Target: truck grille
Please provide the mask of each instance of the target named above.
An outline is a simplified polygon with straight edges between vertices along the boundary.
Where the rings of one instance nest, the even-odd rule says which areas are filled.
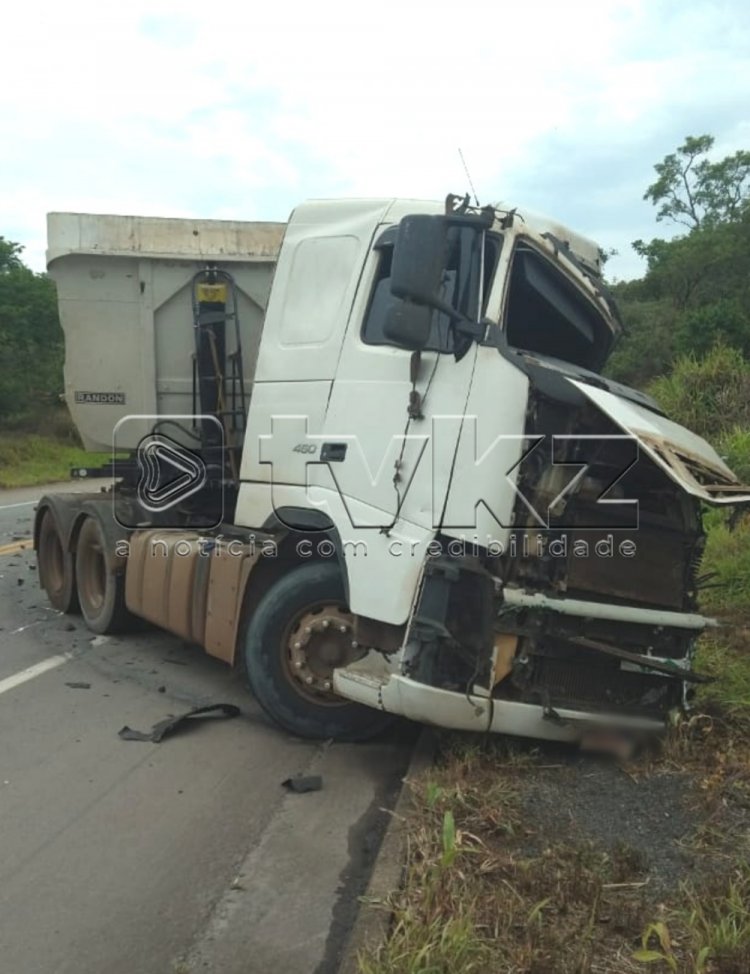
[[[584,663],[547,657],[535,659],[533,688],[527,687],[527,694],[554,707],[579,708],[636,715],[661,717],[670,705],[678,701],[681,684],[677,681],[656,675],[644,674],[621,669],[618,664],[605,664],[593,665],[588,660]]]

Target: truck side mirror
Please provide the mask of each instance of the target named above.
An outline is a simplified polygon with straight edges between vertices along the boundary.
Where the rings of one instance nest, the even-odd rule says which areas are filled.
[[[411,215],[403,218],[398,227],[391,267],[391,291],[394,296],[428,307],[442,307],[441,288],[442,276],[446,266],[447,248],[447,223],[443,217],[431,215]]]
[[[433,310],[425,305],[419,305],[411,302],[403,301],[389,309],[384,323],[383,330],[385,338],[402,347],[413,351],[425,348],[429,339]]]

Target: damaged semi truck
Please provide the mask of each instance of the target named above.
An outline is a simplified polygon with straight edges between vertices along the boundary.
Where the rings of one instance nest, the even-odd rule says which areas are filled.
[[[646,732],[662,729],[670,714],[686,706],[698,677],[691,667],[695,639],[714,622],[698,612],[703,506],[748,503],[750,495],[707,442],[666,418],[653,400],[600,374],[621,329],[616,309],[602,281],[598,245],[551,221],[499,205],[480,208],[451,195],[444,204],[410,200],[309,201],[295,209],[286,225],[50,214],[48,270],[56,281],[66,345],[66,398],[84,444],[90,450],[114,450],[114,487],[97,493],[46,495],[36,510],[35,539],[41,584],[58,610],[81,613],[93,632],[113,632],[140,617],[181,637],[231,665],[242,666],[261,706],[284,728],[303,737],[362,739],[375,733],[395,714],[446,727],[577,742],[599,728]]]

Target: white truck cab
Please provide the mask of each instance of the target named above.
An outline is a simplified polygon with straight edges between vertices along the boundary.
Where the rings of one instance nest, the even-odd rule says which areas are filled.
[[[714,622],[696,612],[696,581],[702,543],[701,505],[748,502],[750,495],[707,442],[666,419],[653,401],[600,375],[621,328],[615,307],[600,276],[598,245],[550,221],[502,206],[477,208],[451,195],[444,204],[409,200],[312,201],[295,209],[282,236],[257,224],[228,238],[213,226],[212,247],[154,248],[145,229],[132,253],[98,242],[50,248],[66,338],[66,386],[84,441],[101,444],[109,421],[115,447],[133,450],[136,460],[107,499],[52,495],[39,504],[36,533],[42,583],[57,606],[72,612],[79,604],[89,625],[101,632],[139,615],[190,640],[230,663],[244,661],[251,686],[265,709],[288,730],[307,736],[354,738],[373,734],[391,713],[443,726],[576,741],[598,728],[653,731],[689,699],[694,638]],[[76,395],[107,332],[108,298],[128,274],[133,340],[143,361],[153,359],[139,401],[131,374],[101,376],[114,400],[79,402]],[[221,495],[221,518],[211,524],[200,489],[167,506],[149,505],[143,487],[164,449],[153,442],[168,421]],[[253,294],[254,325],[239,325],[246,295]],[[170,306],[169,328],[153,323],[163,306]],[[194,352],[177,354],[192,326]],[[50,223],[70,235],[69,216]],[[243,343],[257,349],[249,362],[240,354]],[[95,543],[107,554],[99,563],[90,552]]]

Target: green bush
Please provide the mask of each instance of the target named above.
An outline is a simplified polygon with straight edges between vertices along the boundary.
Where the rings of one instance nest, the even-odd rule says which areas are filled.
[[[712,575],[709,585],[702,593],[701,606],[710,613],[728,614],[734,617],[746,616],[750,609],[750,521],[744,520],[731,529],[722,511],[711,511],[705,522],[707,533],[706,545],[700,573]]]
[[[716,443],[716,448],[727,464],[740,479],[743,483],[750,484],[750,429],[746,428],[736,427],[727,433],[721,435]]]
[[[675,336],[675,347],[677,352],[681,354],[706,355],[716,344],[723,344],[741,350],[745,355],[750,354],[750,313],[737,296],[719,300],[714,303],[689,310],[680,317]]]
[[[671,373],[654,381],[648,389],[670,418],[699,434],[715,441],[725,436],[733,447],[742,446],[737,431],[750,429],[750,364],[738,350],[719,344],[700,360],[691,354],[678,359]]]

